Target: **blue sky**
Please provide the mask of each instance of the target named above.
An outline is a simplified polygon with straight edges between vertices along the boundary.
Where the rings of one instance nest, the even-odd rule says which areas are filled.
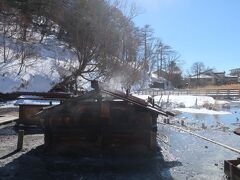
[[[132,0],[143,13],[139,14],[134,20],[137,26],[141,27],[147,24],[151,25],[155,32],[155,36],[160,38],[165,43],[170,45],[181,54],[182,67],[185,71],[191,67],[192,63],[197,61],[201,61],[208,67],[215,68],[220,71],[224,71],[228,72],[229,69],[240,67],[240,59],[239,55],[240,51],[240,0]]]

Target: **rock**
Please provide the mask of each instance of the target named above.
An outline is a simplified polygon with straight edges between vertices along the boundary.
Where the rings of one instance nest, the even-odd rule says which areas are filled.
[[[178,107],[181,108],[185,108],[185,104],[184,103],[180,103]]]
[[[206,150],[208,147],[209,146],[205,146]]]
[[[240,169],[240,165],[239,163],[236,167],[239,169]]]
[[[218,166],[218,164],[216,163],[213,165]]]

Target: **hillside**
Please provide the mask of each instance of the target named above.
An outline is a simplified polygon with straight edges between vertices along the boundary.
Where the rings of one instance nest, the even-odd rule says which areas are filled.
[[[27,54],[23,64],[20,63],[22,59],[20,51],[22,43],[13,38],[7,38],[6,41],[8,56],[8,60],[6,63],[2,62],[3,58],[3,53],[0,53],[0,92],[7,93],[5,92],[22,91],[32,91],[45,92],[49,91],[52,87],[60,81],[62,76],[70,74],[70,70],[76,62],[76,55],[60,41],[53,37],[47,37],[42,43],[36,42],[30,42],[24,43],[25,48],[27,48]],[[0,35],[0,48],[2,51],[3,47],[2,38]]]

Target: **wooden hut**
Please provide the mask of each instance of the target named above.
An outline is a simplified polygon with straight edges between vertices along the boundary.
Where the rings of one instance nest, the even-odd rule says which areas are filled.
[[[111,152],[135,152],[148,152],[156,150],[157,146],[157,121],[158,113],[167,116],[166,113],[157,108],[145,101],[128,94],[97,89],[76,98],[71,99],[57,106],[43,110],[38,116],[39,121],[40,119],[45,130],[45,146],[49,151],[56,152],[83,152],[88,153]]]
[[[14,105],[19,106],[19,118],[17,121],[17,125],[22,125],[29,126],[36,125],[40,125],[40,122],[35,120],[33,117],[35,115],[41,111],[44,107],[47,107],[60,104],[60,101],[57,101],[53,99],[49,99],[37,96],[20,96]]]

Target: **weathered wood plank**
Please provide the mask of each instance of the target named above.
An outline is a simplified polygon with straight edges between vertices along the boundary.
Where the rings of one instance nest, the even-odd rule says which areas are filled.
[[[1,115],[0,118],[0,125],[2,125],[16,121],[18,118],[17,116],[3,115]]]

